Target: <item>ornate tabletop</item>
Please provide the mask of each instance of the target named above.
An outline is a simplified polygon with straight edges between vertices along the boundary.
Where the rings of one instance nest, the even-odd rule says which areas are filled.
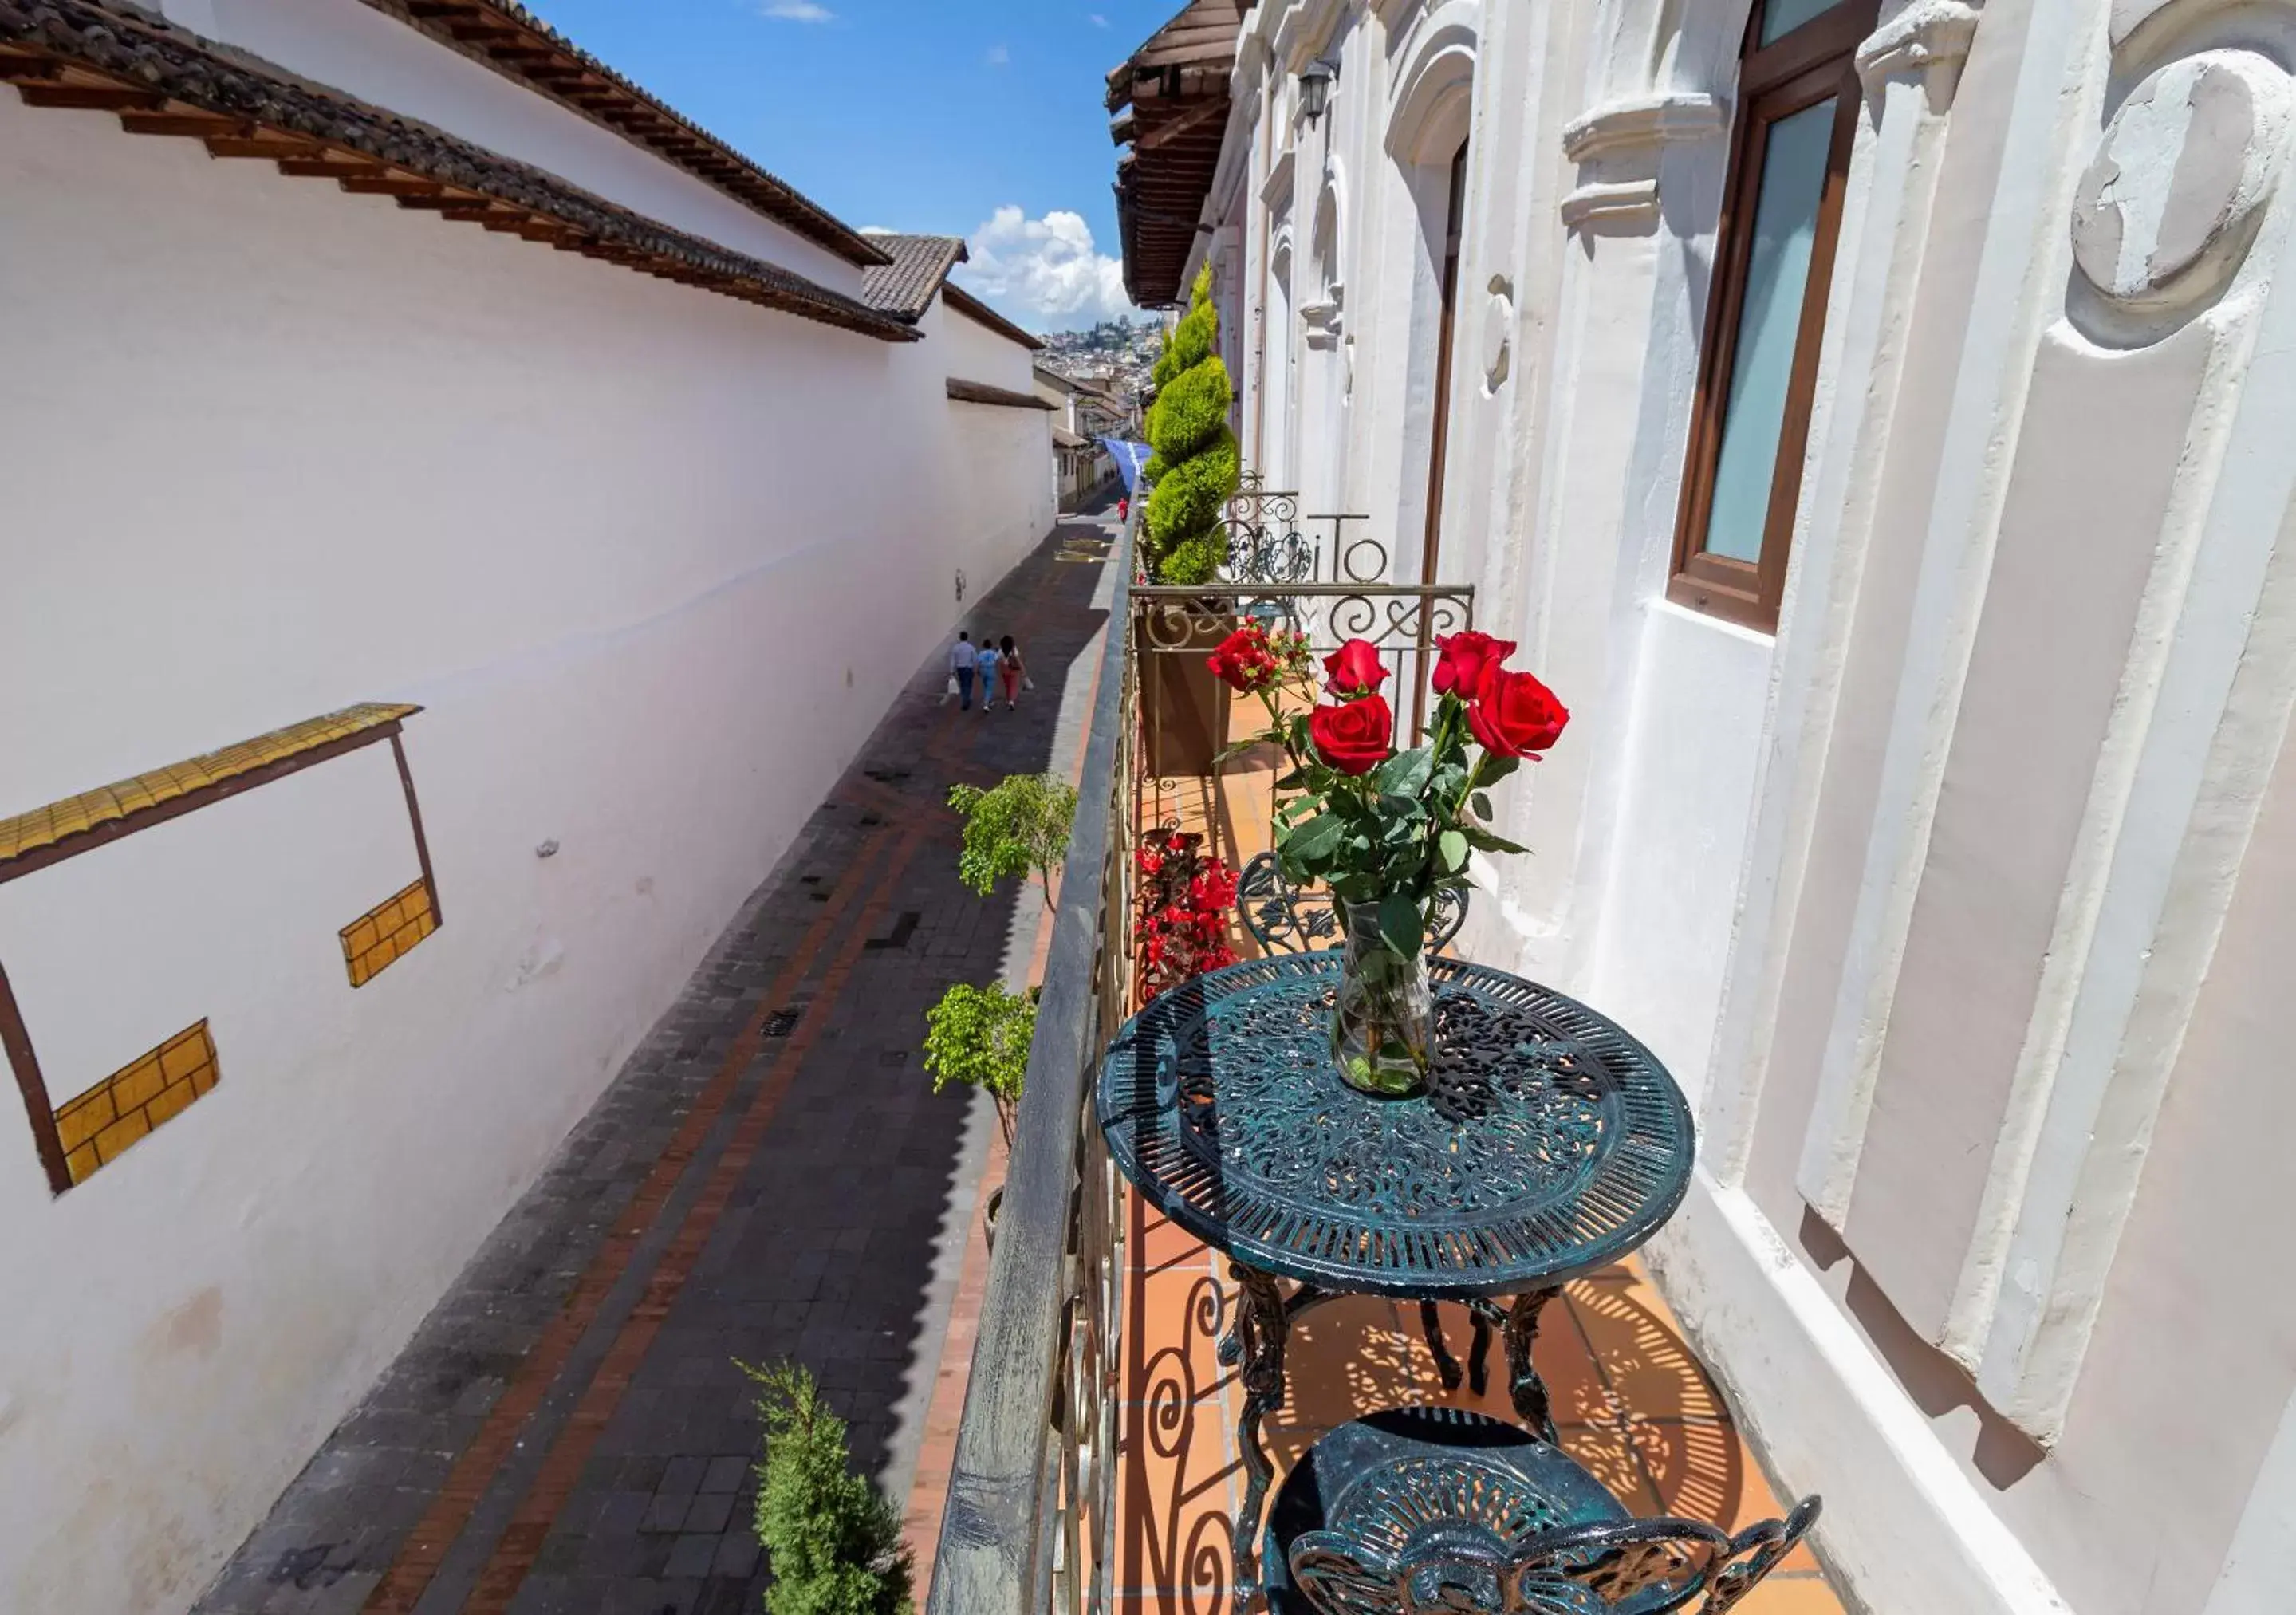
[[[1097,1117],[1121,1170],[1163,1214],[1238,1262],[1327,1291],[1459,1300],[1550,1290],[1635,1250],[1672,1215],[1686,1189],[1694,1153],[1694,1123],[1678,1088],[1655,1056],[1615,1024],[1578,1002],[1521,978],[1462,961],[1433,960],[1439,1052],[1429,1094],[1406,1100],[1365,1095],[1343,1083],[1329,1052],[1328,1024],[1340,955],[1327,952],[1242,963],[1198,979],[1160,997],[1121,1029],[1102,1065]]]

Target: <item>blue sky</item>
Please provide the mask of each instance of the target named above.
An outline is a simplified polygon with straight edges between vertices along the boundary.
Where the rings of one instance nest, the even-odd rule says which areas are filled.
[[[855,225],[959,235],[973,241],[975,264],[959,276],[1011,316],[1044,330],[1083,324],[1124,308],[1112,266],[1119,250],[1111,188],[1116,150],[1108,140],[1103,76],[1178,9],[1182,0],[529,0],[533,9],[571,38]]]

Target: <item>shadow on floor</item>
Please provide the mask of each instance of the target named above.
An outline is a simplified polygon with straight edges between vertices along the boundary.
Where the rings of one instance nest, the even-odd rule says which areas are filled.
[[[1244,1480],[1234,1439],[1241,1388],[1217,1359],[1217,1340],[1227,1325],[1234,1293],[1213,1251],[1130,1196],[1123,1452],[1114,1585],[1128,1615],[1229,1615],[1234,1603],[1234,1512],[1241,1504]],[[1734,1530],[1784,1512],[1750,1454],[1723,1399],[1636,1261],[1573,1282],[1546,1315],[1535,1357],[1552,1395],[1562,1446],[1638,1514],[1685,1514]],[[1501,1356],[1494,1341],[1492,1386],[1482,1395],[1444,1392],[1414,1306],[1355,1297],[1321,1306],[1295,1324],[1287,1347],[1286,1405],[1267,1424],[1277,1480],[1326,1431],[1368,1412],[1415,1404],[1460,1405],[1512,1421]],[[1841,1607],[1804,1545],[1737,1608],[1750,1615],[1839,1615]],[[1445,1335],[1455,1357],[1465,1362],[1472,1332],[1462,1309],[1444,1308]]]

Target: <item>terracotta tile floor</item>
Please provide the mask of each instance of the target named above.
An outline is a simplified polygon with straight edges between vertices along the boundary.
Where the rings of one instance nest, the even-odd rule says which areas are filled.
[[[1232,1521],[1245,1486],[1234,1440],[1242,1389],[1215,1355],[1234,1293],[1214,1252],[1132,1198],[1126,1308],[1125,1394],[1115,1582],[1128,1615],[1225,1615],[1233,1597]],[[1537,1351],[1565,1447],[1638,1513],[1679,1513],[1734,1529],[1784,1513],[1715,1387],[1636,1260],[1572,1284],[1545,1316]],[[1366,1298],[1336,1301],[1306,1316],[1289,1337],[1286,1406],[1267,1422],[1278,1486],[1292,1463],[1323,1432],[1359,1414],[1406,1404],[1447,1402],[1510,1419],[1501,1348],[1493,1340],[1493,1386],[1481,1397],[1444,1392],[1412,1307]],[[1210,832],[1210,841],[1236,867],[1268,846],[1274,758],[1245,754],[1219,778],[1144,782],[1139,821]],[[1842,1615],[1843,1607],[1805,1545],[1737,1608],[1746,1615]],[[1472,1336],[1463,1311],[1444,1309],[1450,1350],[1464,1364]],[[1258,707],[1238,703],[1231,733],[1258,725]],[[1256,950],[1239,929],[1234,943],[1247,956]]]
[[[1234,1438],[1242,1390],[1216,1356],[1234,1295],[1214,1251],[1131,1198],[1116,1577],[1120,1615],[1224,1615],[1234,1597],[1232,1520],[1245,1487]],[[1711,1381],[1688,1349],[1664,1303],[1633,1260],[1570,1285],[1546,1314],[1537,1351],[1566,1449],[1639,1514],[1679,1513],[1734,1529],[1784,1513]],[[1286,1406],[1267,1425],[1278,1484],[1302,1451],[1329,1429],[1366,1413],[1402,1405],[1448,1403],[1513,1419],[1504,1389],[1504,1357],[1494,1340],[1492,1387],[1482,1396],[1444,1392],[1412,1307],[1361,1297],[1332,1302],[1303,1318],[1289,1338]],[[1843,1608],[1807,1546],[1801,1546],[1738,1608],[1747,1615],[1841,1615]],[[1471,1338],[1464,1313],[1445,1309],[1449,1349],[1464,1364]]]

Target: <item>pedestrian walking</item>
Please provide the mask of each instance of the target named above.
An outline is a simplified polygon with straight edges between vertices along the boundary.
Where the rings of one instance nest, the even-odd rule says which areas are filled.
[[[960,696],[961,710],[971,710],[973,685],[978,671],[978,650],[970,640],[969,632],[961,631],[947,656],[952,689]]]
[[[1014,709],[1027,670],[1012,635],[1006,635],[999,642],[998,673],[1008,711]]]
[[[993,643],[984,639],[978,647],[977,667],[982,696],[981,710],[985,712],[993,709],[997,688],[998,651]]]

